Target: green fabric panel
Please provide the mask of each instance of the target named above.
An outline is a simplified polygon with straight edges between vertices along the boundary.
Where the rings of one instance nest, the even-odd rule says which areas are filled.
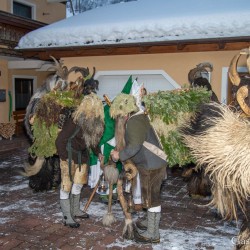
[[[122,91],[121,92],[121,93],[128,94],[130,93],[132,87],[133,81],[132,80],[132,76],[130,76]]]
[[[115,121],[114,119],[110,117],[110,112],[109,114],[110,107],[107,105],[105,105],[104,108],[104,115],[105,115],[104,119],[105,123],[105,127],[103,135],[100,141],[100,146],[104,145],[104,150],[103,154],[105,158],[104,160],[104,164],[106,164],[108,162],[110,155],[111,150],[115,148],[106,142],[108,142],[110,140],[114,137],[115,131]],[[129,94],[132,87],[133,82],[132,80],[132,76],[130,76],[122,90],[122,93]],[[97,163],[97,156],[95,156],[91,151],[90,156],[90,166],[98,164]],[[120,172],[122,168],[122,163],[118,161],[116,165],[119,171]]]
[[[9,121],[10,123],[12,112],[12,98],[11,91],[8,91],[9,99]]]

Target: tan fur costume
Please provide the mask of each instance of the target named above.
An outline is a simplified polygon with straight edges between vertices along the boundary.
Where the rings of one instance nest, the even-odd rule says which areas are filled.
[[[198,166],[206,165],[205,173],[208,174],[212,182],[212,191],[213,197],[210,204],[216,207],[224,219],[237,219],[237,207],[238,205],[245,214],[245,203],[250,194],[250,170],[249,166],[250,158],[250,123],[248,120],[241,117],[241,113],[235,113],[230,110],[229,107],[214,103],[214,104],[222,114],[222,116],[212,118],[212,122],[214,125],[201,134],[194,136],[184,135],[185,144],[189,147],[197,162]]]
[[[71,169],[71,175],[74,176],[73,182],[76,184],[80,184],[82,185],[87,184],[88,180],[88,169],[87,164],[82,164],[80,169],[77,163],[76,165],[73,160],[72,162]],[[70,192],[72,187],[72,182],[70,179],[69,174],[69,170],[68,161],[64,161],[60,160],[61,174],[61,189],[66,192]]]

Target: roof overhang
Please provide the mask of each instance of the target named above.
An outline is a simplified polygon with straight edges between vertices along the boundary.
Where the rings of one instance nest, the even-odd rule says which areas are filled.
[[[68,1],[66,0],[47,0],[48,3],[65,3]]]
[[[49,71],[51,67],[55,64],[47,61],[46,61],[27,59],[28,60],[21,59],[17,59],[15,60],[9,60],[8,63],[8,69],[33,69],[37,71]]]
[[[12,14],[7,12],[3,11],[0,10],[0,24],[6,24],[15,27],[21,28],[26,30],[28,32],[45,26],[48,24],[34,20],[18,16]]]
[[[42,60],[49,60],[51,55],[58,59],[64,57],[77,57],[98,56],[121,55],[147,54],[168,53],[193,52],[218,51],[239,50],[250,46],[250,36],[245,36],[247,37],[223,38],[199,39],[189,40],[157,42],[134,43],[126,44],[98,45],[75,46],[61,47],[40,48],[28,49],[20,49],[26,58],[36,58]]]

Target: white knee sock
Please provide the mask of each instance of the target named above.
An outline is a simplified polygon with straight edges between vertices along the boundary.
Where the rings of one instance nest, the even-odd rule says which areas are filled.
[[[160,206],[154,207],[149,208],[148,211],[151,212],[156,212],[154,213],[159,212],[161,212],[161,204]]]
[[[60,199],[69,199],[69,192],[63,191],[65,190],[60,189]]]
[[[81,190],[83,186],[82,184],[73,184],[71,193],[75,195],[77,195],[81,193]]]

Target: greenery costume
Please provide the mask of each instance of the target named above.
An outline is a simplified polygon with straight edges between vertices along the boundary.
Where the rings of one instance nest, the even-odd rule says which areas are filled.
[[[164,91],[148,95],[143,98],[147,109],[152,118],[151,122],[148,116],[142,111],[138,111],[138,106],[135,97],[131,95],[120,94],[114,100],[111,106],[110,113],[117,121],[121,117],[128,117],[125,130],[125,146],[119,151],[119,159],[122,161],[131,160],[136,166],[140,174],[143,201],[148,208],[146,220],[136,223],[137,227],[144,232],[139,232],[135,229],[135,241],[142,243],[156,243],[160,242],[159,226],[161,214],[160,189],[162,181],[166,176],[166,171],[167,163],[169,166],[180,165],[184,165],[193,161],[188,149],[182,141],[177,129],[184,122],[189,119],[193,113],[201,103],[209,101],[211,93],[204,88],[199,88],[195,89],[184,89],[173,91]],[[157,151],[162,152],[162,148],[167,155],[167,162],[160,157],[145,146],[145,142],[157,147]],[[118,158],[116,151],[112,156]],[[155,130],[157,131],[160,137],[159,140]]]

